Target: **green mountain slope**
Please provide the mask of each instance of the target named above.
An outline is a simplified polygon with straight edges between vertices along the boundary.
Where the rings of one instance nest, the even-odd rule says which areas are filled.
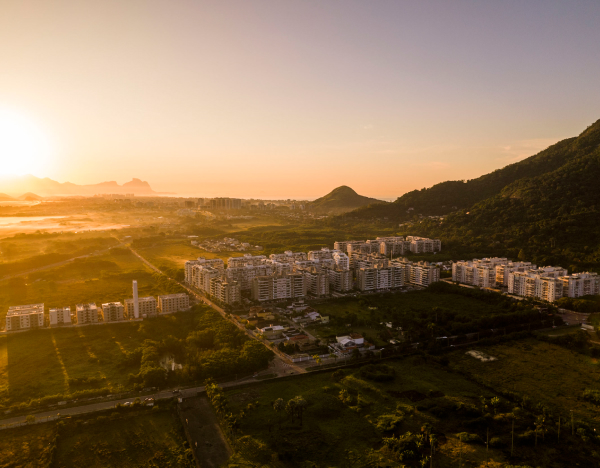
[[[518,180],[539,176],[553,171],[561,167],[568,162],[572,152],[572,146],[578,138],[571,138],[556,143],[538,154],[475,179],[464,181],[448,181],[437,184],[429,188],[408,192],[390,204],[360,209],[352,214],[361,218],[386,217],[396,220],[408,219],[416,213],[427,215],[444,215],[457,210],[470,207],[479,202],[500,193],[505,187]],[[407,213],[408,208],[413,208],[413,212]]]
[[[310,203],[308,207],[311,211],[323,213],[341,213],[353,210],[360,207],[375,204],[389,204],[383,201],[359,195],[352,188],[345,186],[340,186],[332,191],[328,194]]]
[[[460,245],[476,251],[526,258],[540,264],[558,263],[576,270],[588,268],[600,269],[600,120],[586,129],[579,137],[563,141],[526,160],[475,180],[492,180],[491,175],[502,179],[504,170],[511,168],[516,179],[502,187],[495,193],[480,200],[473,196],[476,201],[462,210],[450,214],[441,222],[429,219],[417,223],[409,229],[420,234],[441,237],[452,245]],[[545,160],[544,168],[539,166]]]

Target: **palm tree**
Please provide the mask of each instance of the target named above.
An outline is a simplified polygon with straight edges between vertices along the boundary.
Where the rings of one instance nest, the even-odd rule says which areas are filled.
[[[302,426],[303,418],[302,418],[304,410],[308,405],[307,401],[301,396],[297,396],[294,398],[295,402],[295,407],[300,421],[300,425]]]
[[[287,403],[285,407],[286,412],[291,416],[291,422],[294,423],[294,421],[296,413],[296,403],[295,399],[290,399]]]
[[[278,398],[273,404],[273,409],[278,413],[279,417],[279,429],[281,429],[281,414],[285,409],[285,404],[283,399],[282,398]]]

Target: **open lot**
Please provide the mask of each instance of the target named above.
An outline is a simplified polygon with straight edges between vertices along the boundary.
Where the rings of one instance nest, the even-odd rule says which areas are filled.
[[[67,426],[61,430],[58,440],[54,466],[62,468],[97,467],[110,467],[121,468],[145,466],[165,466],[192,467],[191,454],[184,445],[186,441],[180,421],[175,411],[162,411],[158,410],[117,418],[102,416],[86,425]]]
[[[278,452],[285,466],[301,466],[304,461],[316,462],[320,466],[350,466],[348,451],[365,459],[382,445],[381,438],[409,431],[418,435],[424,423],[430,423],[443,442],[435,459],[435,467],[450,467],[456,461],[458,442],[454,434],[459,431],[457,421],[450,418],[438,418],[429,413],[424,406],[459,404],[476,405],[480,395],[493,396],[490,392],[456,374],[448,372],[439,366],[415,357],[403,361],[387,362],[397,373],[394,382],[375,382],[365,379],[355,370],[346,371],[346,377],[337,383],[333,381],[331,373],[323,373],[226,392],[235,411],[258,400],[259,405],[242,421],[241,432],[267,442],[273,451]],[[286,414],[277,414],[272,407],[272,402],[281,397],[286,402],[300,394],[308,403],[302,426],[291,422]],[[475,445],[464,449],[463,466],[479,466],[471,463],[485,458],[485,448]],[[398,425],[389,431],[382,429],[381,422],[387,416],[399,418]],[[343,390],[357,398],[360,403],[343,404],[338,396]],[[490,460],[504,461],[502,452],[491,450]]]
[[[461,352],[453,353],[450,357],[451,365],[459,370],[473,375],[495,388],[517,392],[526,396],[533,402],[540,402],[554,411],[558,410],[567,416],[572,410],[576,418],[597,422],[600,417],[600,407],[582,399],[583,391],[589,388],[597,390],[600,377],[600,368],[598,360],[552,344],[531,339],[524,341],[514,342],[485,348],[485,352],[497,358],[494,362],[481,362]]]
[[[18,333],[13,333],[0,337],[0,404],[7,406],[12,404],[46,396],[68,394],[81,389],[106,388],[118,391],[129,386],[129,374],[139,371],[139,364],[128,367],[121,362],[126,353],[134,351],[147,339],[159,340],[170,335],[179,338],[184,338],[192,327],[194,318],[191,312],[160,317],[147,321],[40,330]],[[98,384],[83,386],[69,386],[69,379],[78,379],[92,377],[99,378]]]
[[[0,325],[4,326],[3,321],[9,306],[43,302],[47,308],[70,306],[73,312],[76,304],[94,302],[98,305],[113,301],[121,301],[132,296],[132,280],[137,279],[140,297],[178,292],[183,290],[175,283],[169,282],[163,277],[158,276],[128,250],[121,248],[115,248],[104,254],[76,260],[61,266],[29,274],[25,277],[15,278],[0,282]]]
[[[49,466],[53,452],[53,445],[56,432],[55,424],[40,424],[3,431],[0,441],[0,467],[4,468],[21,467],[44,468]]]

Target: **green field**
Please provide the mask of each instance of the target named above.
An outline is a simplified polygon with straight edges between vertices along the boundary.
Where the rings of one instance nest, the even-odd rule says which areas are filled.
[[[552,344],[531,339],[529,340],[488,347],[483,351],[499,359],[496,361],[484,363],[460,352],[451,355],[451,365],[459,370],[476,376],[489,385],[502,390],[517,392],[527,396],[534,402],[540,402],[555,411],[559,411],[567,416],[572,410],[577,418],[596,422],[600,419],[600,407],[582,399],[583,391],[588,388],[599,390],[600,368],[598,360]]]
[[[183,268],[186,261],[195,259],[199,257],[203,257],[208,259],[219,258],[225,261],[230,257],[243,256],[242,252],[225,252],[213,253],[202,250],[190,244],[190,239],[183,240],[179,239],[168,239],[150,246],[136,249],[137,252],[150,262],[160,268],[165,267],[179,269]]]
[[[385,322],[394,322],[394,326],[402,326],[405,331],[410,333],[413,341],[433,336],[448,336],[466,332],[460,329],[471,323],[476,323],[482,318],[505,315],[524,306],[512,303],[506,297],[496,294],[479,293],[454,286],[436,282],[436,287],[431,287],[425,290],[411,291],[405,293],[381,294],[334,300],[313,306],[321,315],[330,317],[330,324],[309,327],[309,331],[317,337],[323,340],[342,334],[353,332],[364,334],[376,345],[381,345],[398,334],[381,324]],[[476,332],[478,325],[473,325]]]
[[[2,431],[2,437],[0,437],[0,468],[15,468],[19,467],[42,468],[48,467],[52,457],[53,449],[53,444],[56,433],[56,428],[55,424],[41,424],[7,430]]]
[[[86,425],[68,425],[61,429],[58,440],[54,468],[102,467],[110,467],[121,468],[145,466],[183,467],[185,468],[194,466],[189,449],[185,450],[187,445],[181,424],[175,411],[145,411],[140,414],[134,414],[116,418],[102,416]]]
[[[164,316],[141,322],[128,322],[116,324],[98,325],[41,330],[10,334],[0,338],[0,403],[4,406],[46,396],[69,394],[79,390],[90,389],[98,387],[117,390],[129,387],[129,373],[139,370],[134,366],[123,366],[121,362],[126,353],[134,351],[147,339],[159,340],[170,335],[179,338],[185,338],[193,325],[193,313]],[[83,378],[96,377],[102,379],[97,385],[85,386],[69,386],[69,379]]]
[[[132,280],[137,279],[140,297],[178,292],[184,291],[177,284],[160,277],[128,250],[121,248],[111,250],[109,253],[82,259],[78,259],[65,265],[29,274],[26,278],[15,278],[0,282],[0,320],[3,321],[9,306],[43,302],[47,308],[70,306],[73,313],[76,304],[94,302],[98,305],[113,301],[121,301],[132,296]]]
[[[375,382],[362,378],[359,371],[346,371],[346,377],[338,383],[333,382],[330,372],[226,392],[234,410],[240,410],[250,402],[258,401],[259,405],[242,422],[240,432],[266,442],[277,453],[284,466],[302,466],[305,461],[317,462],[317,466],[354,466],[348,460],[348,450],[363,458],[356,466],[363,466],[369,454],[375,455],[383,437],[408,432],[419,434],[424,423],[431,424],[436,434],[443,434],[444,444],[440,446],[433,465],[440,467],[453,466],[458,446],[457,421],[450,417],[435,417],[426,408],[455,406],[461,403],[468,406],[478,405],[480,395],[493,396],[490,392],[471,382],[436,365],[416,358],[388,363],[396,372],[397,378],[392,382]],[[272,408],[272,402],[279,398],[286,401],[300,395],[309,403],[301,425],[292,422],[284,412],[280,429],[280,416]],[[480,466],[471,463],[484,459],[485,449],[480,445],[464,446],[463,464],[470,460],[465,466]],[[386,430],[377,425],[387,416],[397,416],[400,421],[396,429]],[[343,389],[359,400],[357,404],[343,404],[337,396]],[[500,451],[492,450],[490,460],[505,461],[504,455]],[[424,399],[418,403],[399,395],[419,395]]]

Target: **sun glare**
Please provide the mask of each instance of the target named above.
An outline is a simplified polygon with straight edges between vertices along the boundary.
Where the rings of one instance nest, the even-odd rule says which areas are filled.
[[[50,142],[45,134],[35,121],[23,114],[5,109],[0,109],[0,176],[9,176],[22,175],[30,173],[39,173],[48,163],[52,153]]]

